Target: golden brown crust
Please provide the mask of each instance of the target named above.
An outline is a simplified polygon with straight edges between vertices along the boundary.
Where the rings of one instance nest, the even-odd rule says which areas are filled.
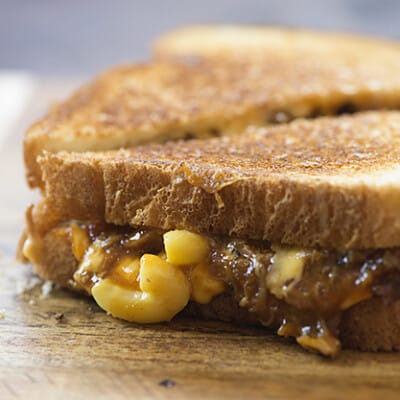
[[[299,117],[332,114],[348,110],[395,108],[400,107],[400,47],[394,44],[369,40],[356,40],[357,46],[350,40],[338,38],[332,41],[327,35],[309,34],[306,41],[301,36],[290,34],[291,39],[278,46],[268,40],[257,57],[253,56],[197,58],[153,62],[148,64],[123,67],[105,73],[51,110],[47,115],[28,130],[25,140],[25,160],[30,186],[40,185],[40,171],[35,159],[44,151],[98,151],[125,147],[153,141],[163,141],[191,136],[201,137],[242,133],[247,125],[259,125]],[[261,34],[269,38],[271,33]]]
[[[238,138],[222,138],[205,141],[178,142],[115,152],[78,154],[74,153],[47,154],[41,161],[46,187],[44,206],[63,219],[97,220],[120,225],[142,225],[168,229],[182,228],[204,233],[272,241],[296,246],[350,248],[380,248],[400,245],[400,219],[397,206],[400,202],[399,168],[400,146],[400,112],[371,112],[344,117],[323,118],[315,120],[300,120],[284,126],[258,130]]]

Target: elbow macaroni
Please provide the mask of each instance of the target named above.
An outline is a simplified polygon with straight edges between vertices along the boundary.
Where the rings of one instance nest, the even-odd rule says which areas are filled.
[[[134,290],[115,284],[113,280],[107,278],[96,283],[92,289],[92,294],[97,303],[101,307],[114,316],[131,322],[144,323],[153,323],[157,322],[168,321],[186,306],[190,296],[190,289],[189,284],[184,273],[179,269],[157,256],[149,254],[144,254],[140,260],[139,283],[139,290]]]
[[[87,247],[87,241],[82,240],[82,230],[76,226],[73,230],[73,253],[80,262],[79,268],[75,275],[75,279],[79,282],[81,277],[88,273],[94,273],[97,277],[91,281],[95,283],[91,289],[91,293],[98,305],[113,316],[129,321],[139,323],[156,323],[170,320],[187,305],[190,299],[203,304],[208,303],[212,298],[225,290],[225,284],[211,274],[206,262],[210,249],[207,239],[191,232],[179,230],[169,231],[164,234],[164,245],[165,255],[144,254],[140,257],[128,255],[123,256],[103,279],[98,275],[104,262],[104,253],[102,249],[103,240],[97,239]]]
[[[175,265],[188,265],[200,263],[202,261],[206,258],[209,250],[209,247],[206,239],[198,234],[183,230],[175,230],[164,233],[164,245],[167,258],[168,261]]]

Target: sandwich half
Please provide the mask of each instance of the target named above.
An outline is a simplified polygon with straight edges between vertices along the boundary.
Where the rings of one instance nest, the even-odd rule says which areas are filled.
[[[295,338],[301,346],[334,357],[342,346],[364,350],[398,350],[400,346],[400,162],[400,112],[361,112],[350,116],[303,119],[279,126],[249,129],[239,136],[156,144],[117,151],[82,153],[73,152],[45,153],[38,159],[43,189],[43,201],[27,210],[27,229],[23,252],[40,276],[66,287],[88,293],[107,312],[116,317],[139,323],[166,322],[182,311],[200,317],[247,323],[257,323],[276,330],[279,335]]]
[[[238,28],[191,28],[165,37],[157,43],[158,59],[145,64],[117,68],[105,73],[50,110],[48,114],[29,129],[25,137],[24,152],[28,181],[31,187],[42,186],[41,172],[36,159],[45,151],[55,153],[62,151],[103,151],[128,147],[140,144],[188,138],[201,138],[240,134],[250,125],[260,126],[291,121],[295,118],[338,114],[370,109],[400,108],[400,46],[396,43],[312,32],[297,32],[281,29]],[[170,57],[177,52],[190,56]]]

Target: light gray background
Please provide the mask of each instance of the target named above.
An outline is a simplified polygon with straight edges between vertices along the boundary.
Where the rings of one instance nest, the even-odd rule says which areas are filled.
[[[400,0],[394,0],[268,0],[264,1],[258,0],[148,0],[140,1],[118,0],[0,0],[0,69],[23,69],[46,75],[88,75],[112,65],[133,60],[143,59],[148,56],[149,42],[159,34],[175,27],[196,23],[259,23],[278,24],[360,32],[395,38],[400,38]]]

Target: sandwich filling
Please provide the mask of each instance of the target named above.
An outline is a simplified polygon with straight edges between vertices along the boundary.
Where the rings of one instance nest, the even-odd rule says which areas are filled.
[[[75,263],[71,285],[93,296],[98,305],[115,317],[138,323],[154,323],[170,320],[191,302],[207,304],[220,295],[231,294],[239,306],[245,309],[263,325],[276,328],[279,335],[295,337],[298,343],[304,347],[333,357],[340,350],[339,329],[341,313],[356,304],[377,295],[391,296],[400,292],[391,286],[400,283],[398,276],[400,249],[350,250],[346,251],[287,247],[262,241],[248,241],[229,238],[213,238],[182,230],[163,231],[149,228],[131,228],[72,222],[55,229],[62,229],[66,232]],[[34,263],[40,265],[44,250],[38,238],[30,234],[24,244],[24,255]]]

